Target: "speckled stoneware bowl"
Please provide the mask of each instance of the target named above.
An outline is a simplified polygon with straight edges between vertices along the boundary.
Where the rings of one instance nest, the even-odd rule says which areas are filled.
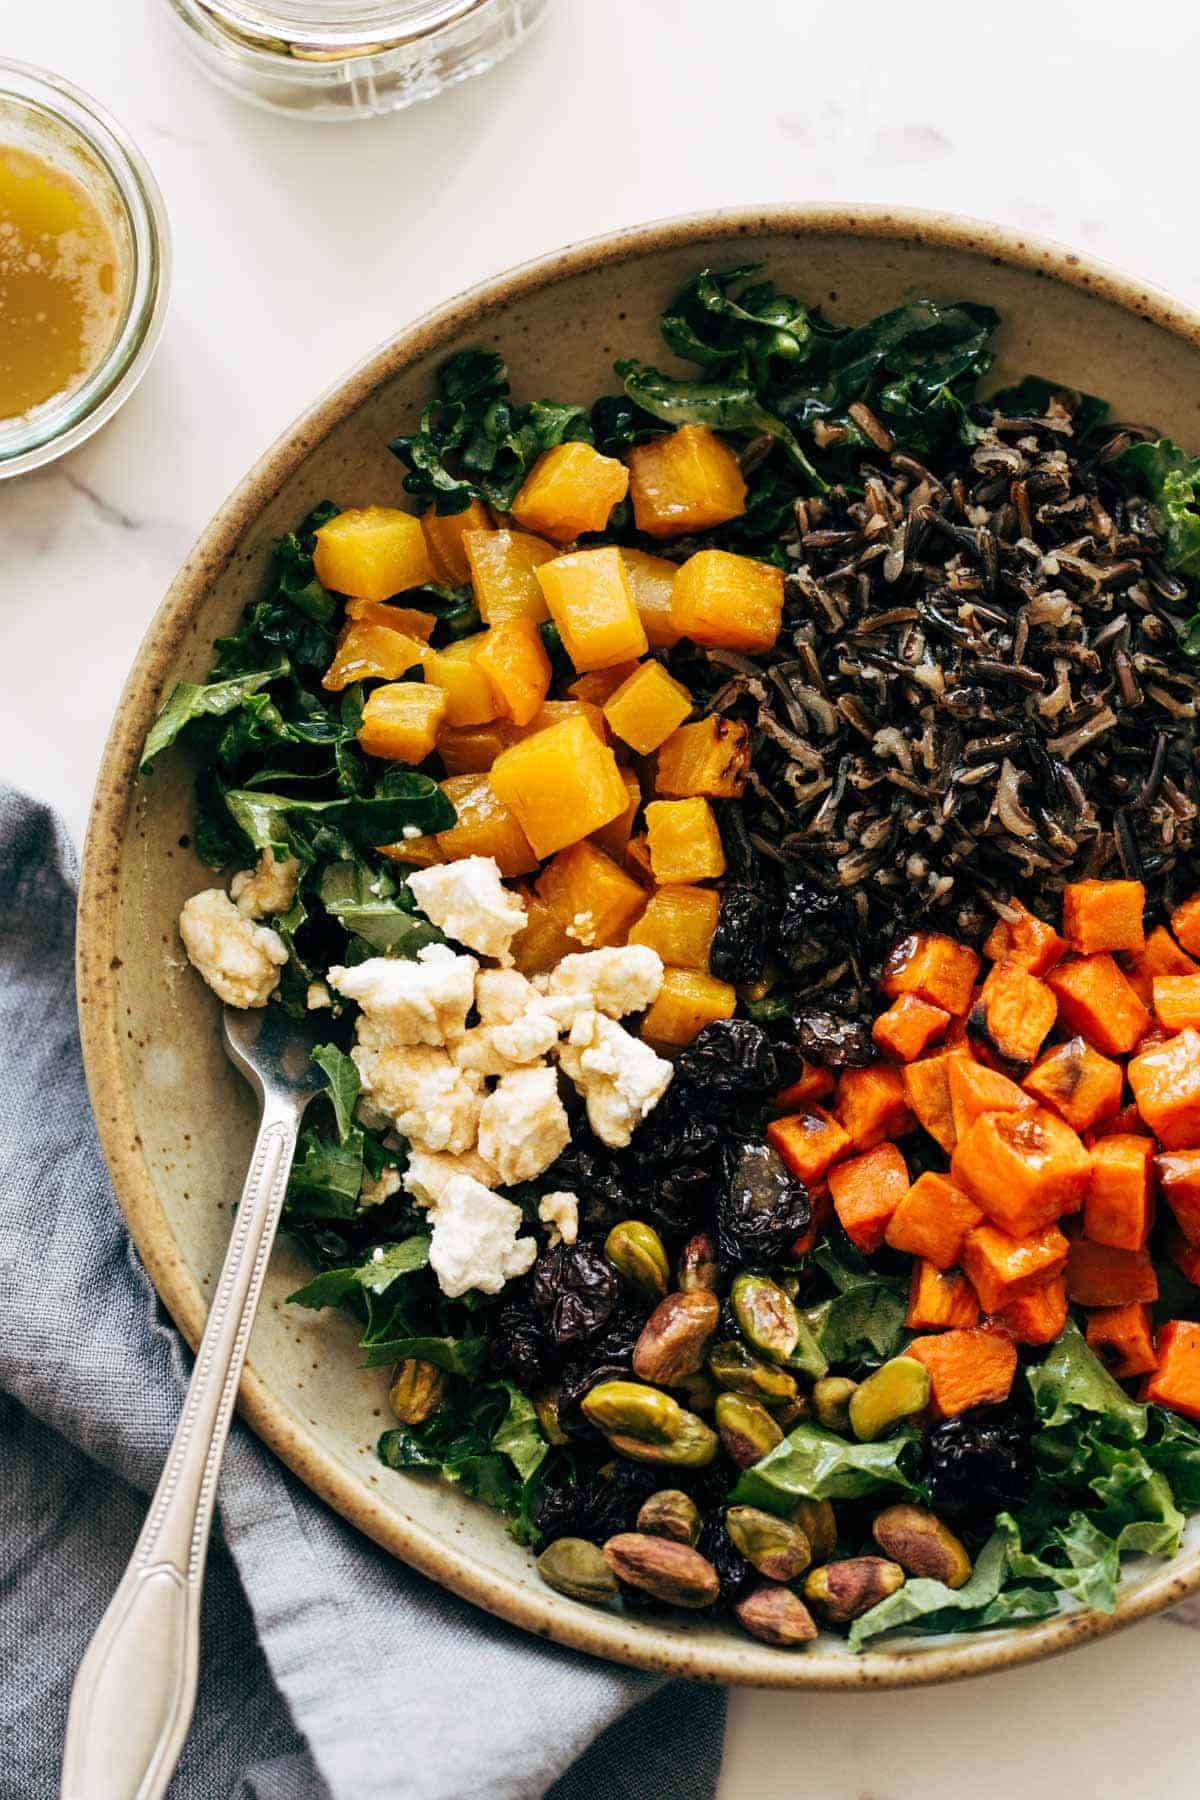
[[[100,775],[85,858],[80,906],[79,977],[84,1052],[101,1139],[129,1228],[162,1298],[190,1343],[198,1341],[253,1134],[253,1101],[220,1049],[217,1002],[184,964],[175,924],[183,898],[212,879],[185,847],[192,771],[185,753],[168,752],[151,780],[135,779],[138,750],[163,695],[178,678],[204,679],[212,638],[228,630],[262,581],[272,540],[320,498],[404,505],[400,468],[385,445],[427,402],[435,366],[448,353],[480,342],[503,350],[518,394],[589,398],[610,387],[613,356],[661,357],[655,319],[663,303],[699,265],[761,260],[778,283],[850,321],[917,296],[985,301],[1001,311],[999,378],[1035,371],[1109,397],[1118,415],[1152,421],[1193,449],[1200,448],[1200,317],[1068,251],[969,221],[873,209],[795,208],[720,214],[645,227],[568,250],[479,287],[400,333],[304,415],[249,474],[207,528],[154,619],[122,697]],[[854,1658],[828,1637],[801,1653],[773,1652],[715,1621],[624,1616],[579,1605],[547,1589],[497,1517],[433,1481],[384,1470],[372,1448],[387,1415],[384,1371],[361,1372],[351,1322],[285,1306],[304,1269],[295,1252],[282,1244],[273,1263],[240,1394],[243,1417],[316,1493],[391,1552],[466,1598],[518,1625],[594,1654],[683,1676],[783,1687],[868,1687],[959,1678],[1053,1653],[1151,1613],[1200,1588],[1200,1521],[1174,1564],[1130,1568],[1115,1615],[1077,1614],[975,1638],[914,1641]]]

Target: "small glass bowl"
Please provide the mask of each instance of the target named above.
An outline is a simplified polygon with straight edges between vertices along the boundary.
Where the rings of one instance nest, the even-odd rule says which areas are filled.
[[[371,117],[399,110],[484,71],[510,54],[548,12],[552,0],[167,0],[194,57],[223,88],[268,110],[328,121]]]
[[[0,59],[0,145],[25,149],[83,184],[109,221],[116,244],[124,292],[118,324],[98,364],[82,382],[18,418],[0,420],[0,479],[33,470],[77,447],[103,425],[127,399],[145,373],[161,335],[169,291],[170,228],[159,188],[146,162],[120,126],[88,95],[54,74],[23,63]]]

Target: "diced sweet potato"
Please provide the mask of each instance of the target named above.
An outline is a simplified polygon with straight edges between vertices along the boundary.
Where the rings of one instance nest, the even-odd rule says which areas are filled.
[[[976,976],[980,967],[980,958],[972,949],[941,933],[911,933],[898,940],[889,953],[884,965],[881,986],[883,992],[889,999],[910,993],[954,1015],[964,1015],[970,1007]]]
[[[1009,960],[1017,963],[1034,976],[1042,976],[1061,959],[1069,947],[1066,941],[1048,924],[1028,911],[1020,901],[1014,899],[1007,902],[1007,909],[1015,915],[1011,920],[999,919],[983,945],[984,955],[992,961]]]
[[[904,1135],[913,1129],[916,1122],[908,1104],[901,1071],[891,1064],[877,1063],[864,1068],[845,1069],[838,1082],[835,1110],[855,1149],[863,1150]]]
[[[1017,1112],[1034,1110],[1035,1101],[1006,1076],[999,1072],[960,1056],[947,1067],[948,1092],[956,1141],[964,1135],[976,1119],[989,1112]]]
[[[1053,1342],[1062,1332],[1068,1318],[1068,1301],[1065,1281],[1059,1276],[1041,1287],[1014,1299],[1001,1310],[999,1317],[1017,1344],[1027,1346],[1042,1346]]]
[[[847,1155],[851,1148],[850,1138],[841,1125],[826,1109],[814,1104],[802,1112],[783,1116],[770,1122],[767,1127],[767,1137],[792,1173],[809,1186],[823,1178],[837,1160]]]
[[[1157,1362],[1150,1312],[1145,1303],[1135,1301],[1123,1305],[1098,1309],[1089,1314],[1085,1335],[1089,1346],[1116,1379],[1125,1380],[1154,1372]]]
[[[1007,1063],[1026,1066],[1034,1060],[1057,1015],[1057,1001],[1048,986],[1014,961],[1004,959],[994,964],[969,1015],[969,1031]]]
[[[1112,951],[1138,951],[1144,946],[1145,936],[1143,920],[1146,897],[1144,883],[1131,880],[1085,880],[1067,885],[1063,892],[1063,931],[1074,947],[1083,955]]]
[[[872,1029],[873,1039],[882,1050],[905,1063],[921,1058],[930,1046],[944,1034],[950,1022],[950,1014],[943,1009],[932,1005],[913,994],[902,994],[882,1013],[875,1019]]]
[[[1185,1238],[1192,1244],[1200,1246],[1200,1148],[1167,1152],[1156,1157],[1157,1172],[1165,1200]]]
[[[1168,1041],[1145,1050],[1128,1063],[1127,1073],[1138,1109],[1142,1117],[1166,1149],[1180,1149],[1200,1146],[1200,1032],[1187,1028]]]
[[[1003,1326],[983,1325],[913,1339],[903,1353],[926,1364],[931,1380],[931,1410],[935,1418],[945,1419],[979,1406],[1003,1403],[1009,1397],[1017,1366],[1016,1346]]]
[[[1144,948],[1121,957],[1121,964],[1131,984],[1144,1004],[1149,1005],[1152,999],[1152,983],[1155,976],[1182,976],[1200,974],[1200,964],[1181,949],[1166,928],[1160,925],[1155,927],[1147,936]]]
[[[1059,1276],[1066,1266],[1069,1246],[1067,1239],[1057,1226],[1050,1225],[1024,1238],[1013,1238],[990,1223],[982,1223],[968,1233],[963,1246],[962,1265],[986,1312],[997,1313],[1017,1299]]]
[[[775,1095],[772,1104],[777,1110],[786,1111],[799,1108],[809,1102],[823,1099],[834,1091],[837,1080],[831,1071],[818,1065],[805,1062],[799,1078]]]
[[[1131,1251],[1096,1243],[1087,1238],[1077,1238],[1071,1242],[1066,1271],[1068,1296],[1073,1303],[1089,1307],[1103,1307],[1121,1305],[1134,1301],[1154,1301],[1158,1295],[1158,1282],[1149,1253],[1145,1250]]]
[[[1104,1139],[1091,1151],[1092,1169],[1084,1204],[1084,1234],[1094,1242],[1126,1250],[1141,1250],[1147,1243],[1153,1221],[1155,1182],[1153,1139],[1130,1135],[1116,1135]]]
[[[1083,1134],[1084,1141],[1089,1149],[1106,1137],[1116,1135],[1132,1135],[1153,1136],[1134,1103],[1127,1103],[1111,1118],[1103,1121]]]
[[[1173,910],[1170,921],[1172,933],[1183,949],[1193,956],[1200,957],[1200,893],[1191,897]]]
[[[1160,1025],[1169,1032],[1200,1027],[1200,972],[1189,975],[1166,975],[1152,977],[1151,988],[1153,1010]]]
[[[967,1195],[944,1175],[926,1171],[918,1177],[901,1200],[887,1227],[886,1240],[889,1246],[922,1259],[939,1269],[949,1268],[960,1262],[964,1238],[983,1218],[982,1212]]]
[[[1046,982],[1057,998],[1060,1020],[1071,1032],[1081,1034],[1095,1049],[1110,1055],[1127,1054],[1138,1044],[1150,1025],[1150,1015],[1110,953],[1103,953],[1066,962],[1047,973]]]
[[[908,1171],[902,1154],[893,1143],[879,1143],[873,1148],[830,1167],[828,1177],[835,1210],[845,1233],[864,1254],[874,1254],[883,1242],[888,1223],[909,1187]]]
[[[957,1050],[922,1059],[905,1066],[901,1071],[907,1101],[920,1124],[947,1154],[953,1149],[956,1140],[948,1082],[949,1068],[956,1059],[964,1057],[964,1052]]]
[[[1168,1229],[1166,1243],[1168,1254],[1179,1270],[1192,1285],[1200,1287],[1200,1246],[1190,1243],[1177,1227],[1173,1226]]]
[[[1124,1082],[1123,1070],[1119,1064],[1092,1049],[1082,1037],[1075,1036],[1065,1043],[1052,1047],[1022,1082],[1023,1089],[1055,1112],[1080,1133],[1112,1117],[1119,1111]]]
[[[951,1169],[953,1178],[993,1221],[1015,1237],[1030,1236],[1081,1205],[1090,1174],[1090,1158],[1076,1133],[1060,1119],[1042,1108],[1029,1112],[987,1112],[976,1120],[954,1148]]]
[[[1200,1423],[1200,1324],[1179,1320],[1171,1320],[1160,1328],[1157,1344],[1157,1369],[1148,1376],[1142,1390],[1142,1399],[1158,1404]]]
[[[797,1258],[810,1254],[816,1247],[834,1216],[832,1196],[825,1181],[809,1189],[811,1215],[809,1226],[791,1245],[789,1254]]]
[[[927,1331],[971,1327],[978,1323],[980,1312],[978,1299],[969,1281],[959,1271],[947,1271],[927,1261],[918,1260],[913,1267],[905,1325],[911,1330]]]

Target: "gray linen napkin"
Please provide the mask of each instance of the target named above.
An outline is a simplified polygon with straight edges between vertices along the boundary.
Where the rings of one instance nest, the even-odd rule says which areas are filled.
[[[708,1800],[715,1790],[725,1715],[721,1690],[660,1680],[584,1658],[524,1635],[457,1600],[384,1555],[311,1496],[240,1424],[235,1424],[220,1487],[219,1527],[204,1600],[202,1674],[196,1720],[171,1794],[181,1800],[456,1800],[480,1794],[511,1800],[551,1793],[556,1800]],[[0,1800],[41,1800],[56,1793],[62,1731],[72,1675],[129,1555],[179,1409],[190,1358],[159,1306],[117,1215],[89,1110],[78,1048],[72,963],[75,865],[68,839],[48,810],[0,786],[0,1645]]]

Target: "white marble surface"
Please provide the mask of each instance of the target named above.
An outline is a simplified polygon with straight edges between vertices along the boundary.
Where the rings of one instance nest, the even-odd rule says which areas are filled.
[[[426,307],[507,264],[619,225],[708,206],[799,199],[864,200],[956,209],[1058,237],[1200,302],[1194,95],[1200,14],[1113,0],[1013,0],[1002,10],[940,0],[896,8],[854,0],[564,0],[547,30],[505,67],[425,108],[369,124],[325,128],[268,118],[211,89],[178,49],[161,0],[59,0],[36,7],[0,0],[0,51],[52,67],[91,90],[125,122],[155,165],[175,227],[176,271],[171,313],[157,363],[126,412],[71,460],[0,491],[0,771],[51,798],[81,833],[95,766],[122,677],[159,596],[196,533],[234,481],[299,409],[372,346]],[[929,1693],[847,1697],[734,1695],[721,1800],[960,1800],[1056,1800],[1066,1788],[1104,1800],[1158,1800],[1195,1791],[1187,1695],[1200,1668],[1200,1646],[1175,1617],[1038,1668]]]

